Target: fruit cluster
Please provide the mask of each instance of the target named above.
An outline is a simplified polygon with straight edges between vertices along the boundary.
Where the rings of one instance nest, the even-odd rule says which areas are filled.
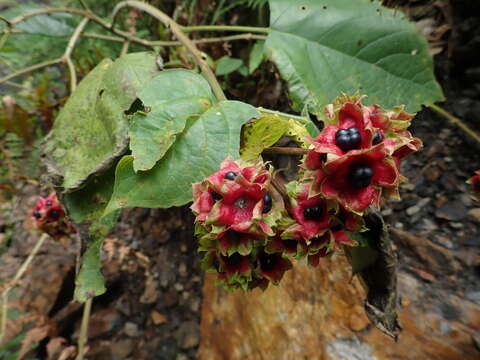
[[[317,266],[321,257],[327,256],[344,245],[353,246],[357,244],[349,234],[366,230],[362,216],[369,206],[379,206],[381,198],[398,197],[398,185],[402,178],[400,174],[400,163],[403,158],[421,147],[421,141],[406,131],[414,115],[404,112],[402,107],[385,110],[376,105],[368,106],[363,105],[361,96],[342,96],[326,107],[326,126],[317,138],[309,140],[311,146],[302,162],[298,180],[283,186],[273,186],[272,168],[262,162],[251,164],[228,159],[223,162],[220,170],[193,186],[194,203],[192,209],[196,215],[196,234],[199,239],[200,250],[205,252],[203,266],[205,270],[215,272],[220,282],[228,289],[251,289],[255,287],[266,288],[270,282],[277,284],[287,270],[291,268],[291,260],[307,258],[309,265]]]
[[[475,195],[480,199],[480,170],[476,170],[478,171],[475,171],[475,175],[470,178],[467,182],[472,185],[472,189]]]
[[[31,213],[34,219],[36,227],[43,232],[49,234],[52,238],[58,239],[64,236],[67,236],[76,232],[74,228],[66,217],[65,212],[57,198],[56,193],[52,192],[49,196],[45,198],[41,197],[37,200],[36,204],[32,210]]]

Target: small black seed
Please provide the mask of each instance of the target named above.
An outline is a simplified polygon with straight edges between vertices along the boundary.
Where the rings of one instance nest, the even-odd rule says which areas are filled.
[[[336,140],[338,137],[345,136],[349,136],[349,133],[347,129],[341,129],[336,132],[335,136]]]
[[[364,188],[370,185],[373,175],[373,171],[370,167],[366,166],[360,166],[358,167],[354,167],[349,171],[348,175],[348,179],[351,186],[355,188]]]
[[[244,257],[238,253],[235,253],[228,257],[224,257],[224,262],[230,266],[237,266],[240,264]]]
[[[218,201],[222,200],[223,197],[219,194],[213,191],[211,192],[212,198],[215,200],[213,201]]]
[[[235,178],[236,178],[238,174],[234,172],[230,171],[225,174],[224,178],[230,180],[235,180]]]
[[[338,130],[335,135],[335,143],[341,150],[346,152],[350,150],[356,149],[360,146],[361,142],[361,136],[360,132],[358,128],[353,127],[351,128]]]
[[[40,219],[41,217],[41,212],[39,210],[35,210],[33,213],[33,215],[36,219]]]
[[[262,213],[267,213],[272,209],[273,201],[271,195],[268,193],[266,193],[263,198],[264,203]]]
[[[330,230],[334,232],[339,231],[343,229],[343,225],[342,224],[338,224],[334,226],[331,228],[332,229]]]
[[[52,207],[52,201],[47,201],[46,204],[46,206],[50,207],[51,205]]]
[[[272,270],[275,266],[277,262],[277,256],[274,254],[269,255],[267,254],[263,254],[262,256],[261,254],[260,261],[261,267],[263,271],[268,271]]]
[[[55,210],[55,209],[50,211],[48,216],[50,220],[51,219],[54,220],[58,220],[61,214],[61,211],[59,210]]]
[[[384,138],[383,134],[379,131],[374,134],[372,142],[373,145],[376,145],[382,142]]]
[[[298,245],[298,241],[296,240],[284,240],[284,244],[286,248],[292,250],[296,250],[296,249]]]
[[[336,139],[336,145],[341,149],[344,151],[348,151],[349,150],[345,150],[350,148],[350,138],[348,135],[344,135],[337,138]]]
[[[310,220],[318,220],[322,217],[323,211],[322,207],[317,205],[315,206],[313,206],[304,208],[303,213],[305,219]]]

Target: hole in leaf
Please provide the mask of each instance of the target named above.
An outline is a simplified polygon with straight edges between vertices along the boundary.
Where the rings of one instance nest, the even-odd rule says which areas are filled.
[[[305,5],[301,5],[303,6],[300,6],[300,10],[305,11],[307,10],[307,7]]]
[[[144,106],[142,102],[139,98],[138,98],[134,100],[129,109],[124,111],[124,114],[127,115],[131,115],[138,111],[142,111],[146,112],[147,109]]]

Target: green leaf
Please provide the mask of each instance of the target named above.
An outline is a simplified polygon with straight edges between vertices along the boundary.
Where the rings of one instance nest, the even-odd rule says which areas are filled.
[[[139,170],[145,171],[151,169],[159,159],[161,159],[176,139],[177,134],[182,132],[189,117],[193,115],[199,116],[207,110],[211,105],[215,101],[208,83],[202,76],[191,71],[180,69],[164,71],[154,78],[143,87],[138,96],[147,110],[135,114],[130,121],[129,129],[130,147],[134,160],[133,165],[135,172]]]
[[[100,270],[101,266],[100,256],[102,247],[103,239],[99,238],[90,244],[83,257],[82,265],[75,281],[76,288],[75,286],[74,298],[78,301],[83,302],[90,298],[103,294],[106,291],[104,278]]]
[[[242,60],[241,59],[233,58],[226,56],[224,56],[217,61],[216,68],[216,75],[220,76],[229,74],[239,69],[243,64]]]
[[[71,35],[75,29],[68,23],[74,17],[70,14],[62,13],[53,13],[51,14],[47,14],[39,15],[28,18],[24,21],[21,22],[15,27],[29,34],[42,35],[58,37],[63,37]],[[3,14],[4,17],[10,19],[28,12],[50,8],[48,6],[36,4],[32,2],[21,4],[14,6]],[[7,25],[1,22],[0,29],[5,29]]]
[[[243,129],[243,134],[242,138],[243,142],[240,153],[242,158],[246,161],[251,161],[257,159],[263,151],[263,150],[272,146],[289,130],[289,121],[283,118],[273,116],[263,115],[261,118],[251,123],[245,125]]]
[[[100,176],[90,179],[85,187],[79,190],[63,195],[63,203],[81,238],[83,246],[87,249],[82,258],[81,268],[76,280],[75,298],[79,301],[85,301],[87,298],[100,295],[105,292],[104,278],[101,272],[100,252],[101,252],[103,238],[108,234],[115,224],[119,215],[119,211],[112,212],[106,216],[102,217],[104,211],[113,191],[115,168],[113,167]]]
[[[265,41],[261,40],[263,41],[258,41],[254,44],[250,53],[249,62],[249,69],[248,69],[250,74],[254,72],[260,65],[263,62],[264,58],[264,51]]]
[[[199,117],[188,118],[185,129],[165,155],[150,171],[135,173],[133,167],[133,156],[124,156],[117,165],[115,180],[114,192],[105,213],[121,208],[137,206],[152,208],[167,208],[173,206],[181,206],[192,200],[191,185],[218,170],[222,161],[228,156],[239,158],[240,127],[250,119],[259,117],[258,111],[253,107],[247,104],[235,101],[224,101],[216,104]]]
[[[104,60],[89,73],[80,83],[59,114],[52,130],[46,140],[44,151],[49,169],[52,174],[66,191],[72,191],[83,185],[90,176],[107,168],[125,151],[128,145],[127,121],[124,113],[136,98],[139,90],[145,82],[153,77],[158,71],[153,53],[130,53],[113,62],[108,59]]]
[[[433,71],[433,62],[428,50],[428,45],[424,38],[416,32],[414,25],[410,22],[398,11],[382,7],[378,1],[362,0],[304,0],[300,1],[284,0],[270,0],[271,15],[270,20],[272,29],[266,41],[266,48],[270,58],[277,66],[283,78],[288,82],[294,110],[301,111],[304,105],[309,105],[310,111],[320,116],[323,112],[323,107],[343,92],[348,93],[358,92],[368,95],[367,103],[377,103],[385,107],[406,104],[406,109],[413,112],[421,109],[421,105],[428,105],[443,99],[442,91],[435,79]]]

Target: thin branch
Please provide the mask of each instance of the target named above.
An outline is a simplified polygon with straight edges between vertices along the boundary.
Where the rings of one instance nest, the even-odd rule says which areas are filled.
[[[266,36],[247,33],[248,34],[243,34],[227,36],[207,38],[203,39],[191,40],[194,44],[200,44],[222,42],[226,42],[240,40],[265,40]],[[86,32],[82,34],[82,36],[96,39],[116,42],[120,42],[122,43],[126,41],[124,38],[120,37],[106,35]],[[165,47],[176,46],[184,46],[180,41],[153,41],[145,40],[145,44],[141,44],[143,45],[148,44],[148,47],[159,46]]]
[[[171,29],[172,32],[177,38],[189,51],[193,57],[197,65],[200,67],[203,74],[209,83],[216,98],[220,101],[225,100],[226,98],[221,87],[216,78],[212,70],[203,58],[201,54],[194,44],[182,31],[181,27],[176,22],[163,12],[148,4],[139,1],[131,0],[127,0],[117,4],[112,13],[112,25],[116,16],[121,9],[125,7],[133,7],[148,13],[153,17],[162,22],[167,28]]]
[[[41,9],[25,13],[10,20],[13,26],[31,17],[48,14],[59,13],[66,13],[83,16],[90,20],[95,22],[105,29],[110,31],[126,40],[148,47],[151,47],[146,40],[132,36],[128,33],[111,27],[110,23],[107,22],[93,13],[92,12],[79,9],[67,8],[47,8],[45,9]]]
[[[6,23],[8,27],[12,27],[13,26],[10,20],[9,20],[2,16],[0,16],[0,20],[5,22]]]
[[[270,32],[270,28],[262,27],[237,26],[220,25],[203,25],[199,26],[185,26],[181,27],[182,31],[186,33],[194,32],[199,31],[222,31],[241,32],[260,33],[267,34]]]
[[[30,66],[10,74],[2,78],[0,78],[0,83],[2,83],[18,76],[34,71],[39,69],[57,64],[63,62],[63,57],[47,61]]]
[[[88,18],[83,18],[75,30],[70,39],[62,58],[66,63],[69,69],[70,75],[70,91],[73,92],[76,88],[77,83],[77,79],[75,67],[73,62],[71,58],[72,53],[76,43],[78,40],[82,31],[83,31],[89,20]]]
[[[6,330],[7,317],[8,309],[8,295],[10,291],[18,282],[22,277],[45,241],[48,237],[48,234],[43,234],[37,241],[35,245],[27,258],[21,266],[17,271],[14,277],[10,282],[2,294],[2,311],[0,321],[0,343],[2,343]]]
[[[452,123],[457,126],[462,130],[469,135],[479,143],[480,143],[480,135],[478,134],[472,129],[458,118],[454,116],[442,108],[434,104],[429,106],[429,107],[440,115],[442,116]]]
[[[283,155],[300,156],[305,155],[308,153],[308,149],[301,148],[281,147],[271,147],[264,150],[263,153],[268,154],[278,154]]]
[[[84,307],[81,325],[79,338],[78,343],[77,356],[75,360],[83,360],[85,353],[85,346],[87,342],[88,338],[88,329],[91,310],[93,299],[94,298],[90,298],[85,301]]]

